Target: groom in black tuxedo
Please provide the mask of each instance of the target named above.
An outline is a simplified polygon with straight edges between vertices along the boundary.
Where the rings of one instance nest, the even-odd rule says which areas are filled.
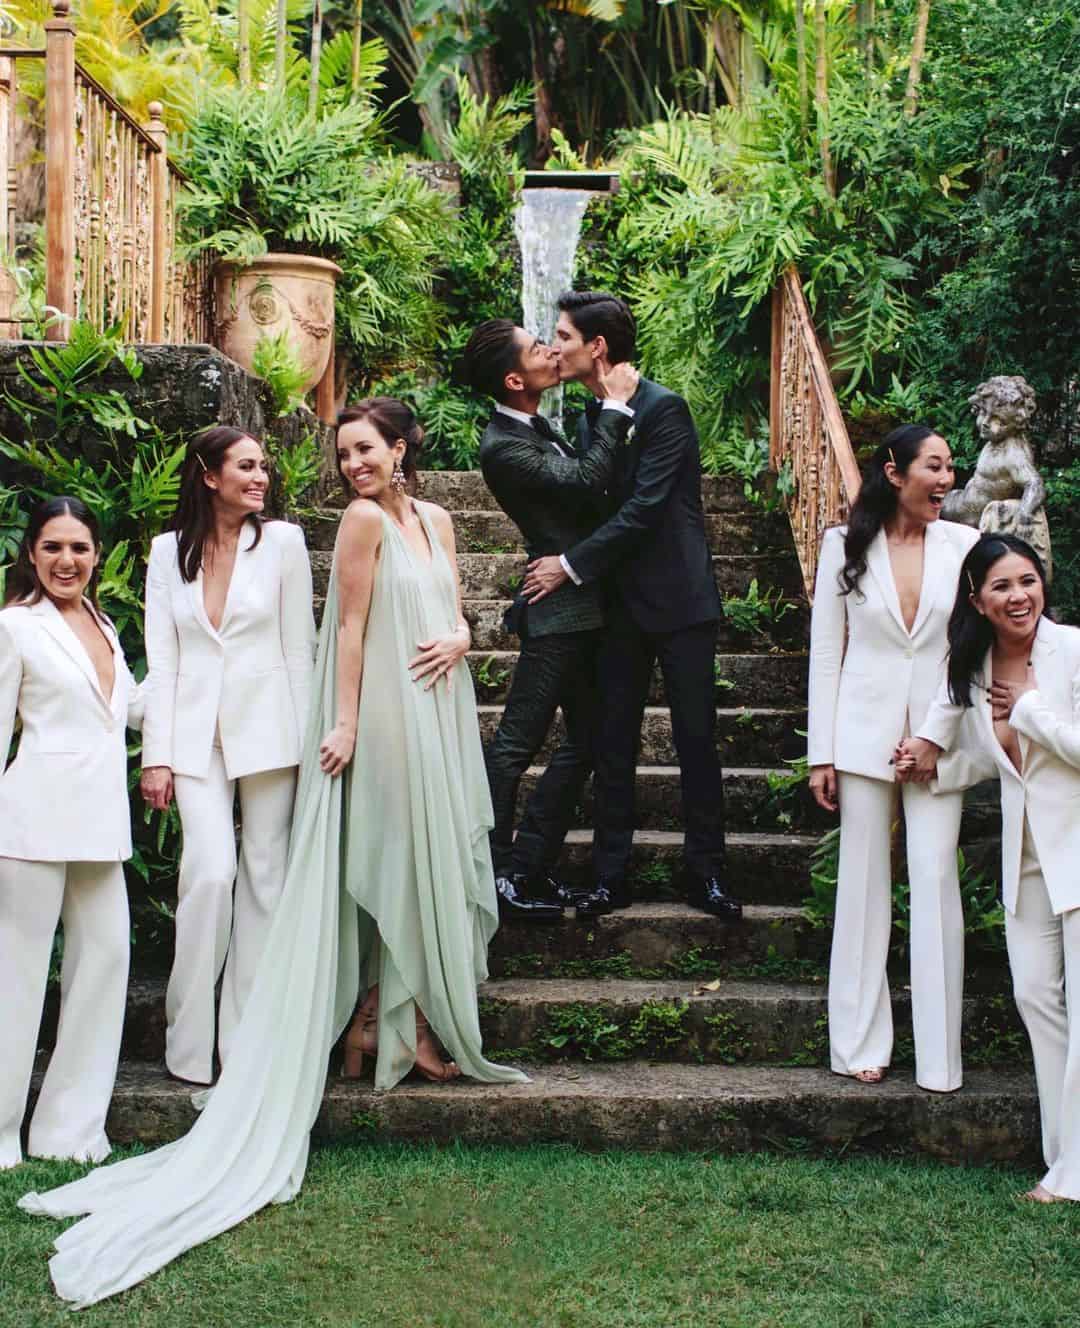
[[[629,906],[627,871],[633,839],[635,776],[642,723],[653,666],[659,661],[670,711],[673,737],[679,760],[685,828],[685,889],[690,903],[722,918],[739,918],[742,907],[726,890],[722,772],[716,749],[714,659],[721,606],[705,531],[698,438],[685,400],[644,377],[628,403],[634,417],[625,446],[617,450],[609,519],[594,532],[530,563],[523,589],[531,613],[571,582],[583,590],[605,585],[607,621],[599,656],[600,704],[595,739],[593,893],[577,902],[579,916]],[[576,379],[596,393],[611,368],[633,359],[637,327],[626,303],[602,292],[569,292],[560,299],[556,341],[563,380]],[[600,408],[592,405],[579,426],[579,444],[587,454],[595,442]]]
[[[522,639],[519,659],[500,725],[485,754],[494,812],[491,848],[501,917],[555,922],[575,896],[551,875],[592,761],[595,655],[604,615],[598,586],[580,587],[570,581],[532,607],[519,593],[508,611],[505,626]],[[606,491],[630,423],[627,402],[637,387],[638,374],[628,363],[597,376],[596,387],[605,400],[598,408],[588,453],[582,456],[538,413],[542,391],[560,382],[559,353],[508,320],[494,318],[476,327],[462,356],[462,373],[475,389],[495,398],[496,406],[481,441],[480,462],[485,481],[503,510],[519,526],[530,560],[557,552],[586,538],[604,518]],[[514,818],[519,781],[543,745],[557,710],[561,708],[567,736],[550,761],[528,803],[515,837]]]

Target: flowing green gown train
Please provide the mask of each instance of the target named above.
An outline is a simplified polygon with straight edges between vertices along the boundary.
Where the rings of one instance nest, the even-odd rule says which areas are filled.
[[[80,1181],[20,1200],[20,1208],[50,1217],[89,1215],[58,1236],[49,1268],[58,1294],[82,1308],[137,1283],[178,1255],[235,1225],[269,1202],[286,1202],[298,1192],[306,1170],[310,1132],[321,1104],[330,1049],[353,1013],[363,973],[381,980],[377,1086],[389,1087],[410,1069],[415,1051],[414,998],[464,1073],[487,1082],[528,1082],[521,1072],[483,1059],[475,987],[486,974],[486,946],[498,922],[487,836],[492,821],[470,675],[463,659],[451,678],[426,692],[407,672],[418,642],[452,630],[458,617],[451,565],[422,508],[418,507],[431,551],[430,563],[412,551],[386,516],[368,621],[355,758],[343,777],[331,780],[319,768],[319,746],[336,719],[337,577],[332,572],[323,621],[283,893],[228,1061],[192,1129],[183,1138],[150,1153],[96,1169]]]

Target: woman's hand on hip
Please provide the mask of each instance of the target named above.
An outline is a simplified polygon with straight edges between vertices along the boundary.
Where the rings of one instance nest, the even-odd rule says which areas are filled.
[[[163,766],[143,767],[140,779],[140,791],[146,803],[151,807],[160,811],[168,810],[173,798],[173,778],[171,768]]]
[[[838,811],[837,774],[833,764],[811,766],[809,785],[812,795],[819,806],[828,811],[833,812]]]
[[[992,683],[990,693],[993,720],[1010,719],[1013,708],[1022,695],[1037,688],[1037,684],[1033,667],[1029,661],[1024,682],[1015,682],[995,679]]]
[[[429,690],[442,677],[446,677],[448,688],[452,685],[451,672],[455,665],[468,651],[470,643],[469,628],[460,626],[451,633],[417,643],[418,654],[410,661],[408,666],[413,682],[424,681],[425,690]]]
[[[339,722],[325,737],[320,747],[319,760],[322,771],[334,777],[341,774],[351,761],[355,750],[356,736],[355,730]]]

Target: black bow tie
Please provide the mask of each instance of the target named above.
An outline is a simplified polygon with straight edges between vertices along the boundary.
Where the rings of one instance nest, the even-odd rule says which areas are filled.
[[[550,441],[561,444],[563,440],[547,418],[538,414],[531,417],[531,422],[532,426],[541,436]]]

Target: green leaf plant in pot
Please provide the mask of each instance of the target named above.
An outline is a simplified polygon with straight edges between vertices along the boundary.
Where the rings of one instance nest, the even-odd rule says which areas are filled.
[[[369,97],[331,105],[312,116],[298,90],[249,88],[211,91],[190,125],[183,162],[188,181],[179,199],[180,221],[187,254],[214,254],[215,344],[233,359],[253,370],[256,346],[283,335],[304,373],[303,391],[311,389],[325,371],[334,342],[335,319],[349,341],[356,340],[353,328],[377,328],[392,300],[381,279],[397,254],[406,253],[420,269],[410,278],[422,291],[430,286],[436,256],[451,220],[447,204],[418,180],[404,177],[403,168],[385,156],[383,116]]]

